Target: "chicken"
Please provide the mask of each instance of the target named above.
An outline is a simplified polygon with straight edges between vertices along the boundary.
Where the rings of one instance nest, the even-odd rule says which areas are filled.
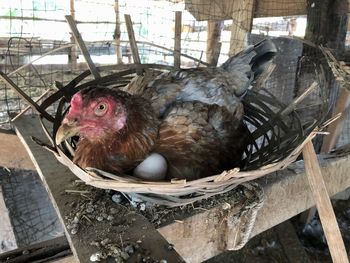
[[[259,43],[251,46],[237,55],[230,58],[221,66],[216,68],[202,68],[175,70],[161,74],[148,83],[142,94],[133,95],[124,91],[102,87],[90,87],[75,94],[71,99],[70,108],[56,134],[56,144],[78,134],[79,138],[73,161],[82,168],[93,167],[109,172],[119,174],[137,171],[153,166],[153,160],[157,160],[154,165],[163,171],[147,177],[149,179],[162,179],[163,173],[168,178],[184,178],[190,180],[207,176],[218,173],[224,170],[239,166],[246,142],[246,132],[242,120],[244,112],[240,98],[264,69],[276,53],[276,48],[270,40],[266,39]]]

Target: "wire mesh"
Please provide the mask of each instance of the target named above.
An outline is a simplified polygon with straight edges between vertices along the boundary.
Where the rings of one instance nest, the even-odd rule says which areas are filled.
[[[0,187],[2,187],[3,192],[6,205],[8,209],[17,243],[18,247],[20,247],[36,243],[54,238],[63,235],[63,228],[59,220],[46,191],[37,173],[32,171],[12,169],[10,170],[0,169]]]
[[[222,64],[227,58],[248,44],[267,36],[291,36],[304,37],[307,24],[308,7],[315,8],[310,1],[271,0],[261,1],[228,1],[208,0],[162,1],[150,0],[144,1],[114,0],[95,1],[85,0],[67,1],[37,0],[31,1],[1,1],[0,6],[0,69],[8,75],[24,91],[35,100],[46,91],[56,87],[55,82],[58,81],[64,85],[79,74],[86,68],[83,57],[76,47],[63,47],[74,41],[64,18],[68,13],[73,15],[94,62],[99,65],[116,63],[118,59],[124,63],[133,63],[123,14],[131,14],[142,63],[173,64],[174,34],[175,11],[182,11],[181,52],[204,61],[211,62],[216,44],[221,42],[221,51],[217,63]],[[277,66],[267,85],[283,103],[287,103],[300,93],[296,79],[299,63],[303,63],[303,80],[297,80],[309,84],[315,72],[307,72],[306,65],[297,57],[305,57],[302,48],[287,39],[276,39],[280,51],[275,62]],[[10,113],[20,113],[27,105],[16,93],[0,81],[0,127],[10,129]],[[182,56],[182,67],[195,67],[200,64]],[[345,143],[350,142],[346,133],[350,121],[346,121],[344,130],[340,142]],[[302,114],[313,116],[306,104]],[[40,57],[56,49],[60,50],[41,58]],[[349,34],[346,34],[345,45],[349,43]],[[118,43],[120,43],[120,58],[118,58]],[[319,94],[313,94],[316,101]],[[54,112],[55,106],[49,111]],[[314,15],[309,17],[315,20]],[[274,89],[277,84],[280,88]]]

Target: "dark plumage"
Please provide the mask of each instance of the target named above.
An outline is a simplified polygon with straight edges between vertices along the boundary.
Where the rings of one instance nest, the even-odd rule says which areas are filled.
[[[95,87],[84,90],[73,96],[70,109],[57,133],[56,139],[58,143],[64,139],[79,134],[80,138],[73,161],[81,167],[95,167],[112,173],[128,172],[132,170],[152,152],[160,153],[167,161],[167,178],[180,178],[193,179],[214,174],[233,167],[238,166],[244,149],[245,137],[242,123],[243,107],[239,99],[249,87],[257,76],[261,73],[276,51],[275,47],[270,40],[265,40],[231,58],[220,67],[216,68],[202,68],[178,70],[161,74],[148,84],[140,95],[131,95],[125,92],[106,88]]]

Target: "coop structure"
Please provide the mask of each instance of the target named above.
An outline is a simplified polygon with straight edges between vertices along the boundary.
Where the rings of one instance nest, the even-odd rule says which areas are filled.
[[[208,254],[194,255],[190,255],[190,254],[195,246],[201,246],[194,240],[197,240],[199,230],[204,234],[201,237],[201,242],[207,242],[208,238],[212,238],[214,234],[213,230],[222,219],[218,215],[222,209],[221,205],[212,209],[208,212],[204,212],[199,215],[190,217],[182,222],[180,226],[176,223],[163,227],[158,230],[167,238],[167,240],[174,244],[176,248],[184,258],[192,262],[200,261],[217,253],[223,249],[233,249],[238,247],[240,242],[234,243],[238,240],[232,240],[233,236],[241,231],[240,229],[244,223],[244,217],[249,213],[241,215],[242,212],[235,212],[239,210],[244,209],[243,205],[240,209],[237,208],[237,204],[231,203],[229,209],[227,219],[225,225],[219,232],[226,238],[223,242],[217,240],[211,243],[211,249],[208,249]],[[42,152],[40,154],[41,149],[32,142],[29,141],[30,132],[40,134],[29,127],[33,124],[27,117],[22,117],[15,121],[16,126],[19,134],[29,148],[32,156],[35,160],[38,170],[46,180],[47,185],[51,190],[54,183],[49,181],[53,179],[53,173],[47,178],[47,174],[54,168],[58,170],[53,172],[61,173],[61,167],[55,163],[54,158],[50,164],[44,164],[48,159],[47,155]],[[299,187],[299,189],[303,189],[302,184],[305,183],[305,178],[302,178],[301,168],[299,164],[293,164],[290,169],[296,171],[296,174],[292,175],[291,176],[290,171],[276,172],[277,173],[284,173],[283,180],[273,178],[272,181],[278,181],[268,187],[265,192],[268,199],[269,193],[274,202],[277,200],[281,200],[280,204],[283,208],[283,202],[286,198],[284,193],[282,198],[277,198],[278,194],[278,190],[274,188],[279,184],[292,184],[291,188]],[[263,216],[257,218],[257,222],[251,232],[248,233],[252,236],[262,231],[268,227],[282,220],[288,218],[288,215],[291,215],[296,212],[291,209],[285,209],[289,211],[282,210],[284,214],[281,211],[280,217],[265,219],[265,223],[260,222],[260,227],[259,224],[259,219],[263,221]],[[244,44],[242,38],[247,38],[246,33],[250,30],[245,30],[241,23],[239,24],[241,28],[239,34],[243,44],[239,45],[234,45],[232,40],[231,43],[229,52],[232,54],[237,53],[237,49],[241,49]],[[214,47],[210,48],[208,56],[211,60],[208,64],[215,64],[215,60],[219,60],[217,51],[220,44],[214,42]],[[174,66],[179,67],[179,55],[181,52],[178,41],[175,36],[174,53]],[[343,158],[332,162],[328,161],[324,163],[330,167],[341,165],[345,174],[346,168],[346,159]],[[135,46],[137,42],[133,42],[131,36],[130,41],[131,51],[129,56],[133,56],[134,61],[137,65],[140,61],[135,54],[138,50]],[[207,217],[211,218],[213,216],[212,220],[208,221],[207,225],[202,225],[192,231],[183,229],[190,228],[194,224]],[[251,22],[253,15],[252,9],[245,9],[246,13],[246,20]],[[71,237],[73,245],[77,248],[75,252],[78,256],[81,248],[74,239],[74,237]],[[54,197],[59,211],[64,214],[65,207],[58,204],[62,203]],[[93,62],[90,66],[90,70],[95,78],[98,71],[94,67]],[[338,192],[341,187],[345,187],[347,184],[336,185],[333,183],[335,186],[334,192]],[[190,11],[193,8],[194,2],[188,1],[186,3]],[[312,204],[312,200],[310,200],[302,205],[304,209]],[[303,193],[298,193],[307,199],[308,194],[304,186],[305,192]],[[210,6],[212,4],[203,2],[202,5],[196,4],[202,8],[206,5]],[[181,238],[174,234],[179,231],[183,233]],[[189,249],[188,244],[193,241],[195,245]],[[85,251],[84,253],[80,254],[81,258],[87,255]],[[72,175],[70,174],[62,180],[67,180]],[[269,213],[272,211],[265,207],[266,211],[265,213]],[[41,136],[37,135],[36,137],[40,137],[39,140],[46,140]],[[175,33],[180,33],[176,29],[179,27],[175,25]],[[342,170],[339,170],[339,176],[342,176]],[[213,25],[216,29],[217,25],[215,21]],[[68,44],[68,48],[72,49],[72,45]],[[237,219],[239,214],[243,219]],[[74,61],[70,64],[74,66],[75,62]],[[264,213],[263,207],[260,213]],[[60,82],[55,85],[61,86]],[[235,7],[231,7],[233,11]],[[195,15],[195,11],[191,11]],[[231,28],[235,28],[234,24]],[[39,125],[38,121],[35,125]],[[55,197],[55,193],[51,194]],[[84,53],[83,48],[81,53]],[[39,126],[33,127],[34,129]],[[72,52],[70,57],[72,58]],[[60,191],[54,191],[57,193]],[[182,236],[188,236],[185,238]],[[186,242],[182,241],[186,239]],[[232,32],[231,39],[233,34]]]

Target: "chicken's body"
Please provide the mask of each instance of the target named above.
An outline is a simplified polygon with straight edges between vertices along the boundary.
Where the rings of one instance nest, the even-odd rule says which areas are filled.
[[[93,167],[116,173],[129,171],[134,168],[152,152],[158,153],[166,159],[168,166],[167,174],[168,178],[179,178],[194,179],[221,172],[223,170],[238,166],[244,149],[245,139],[244,129],[242,124],[243,108],[239,98],[251,84],[271,59],[276,51],[274,46],[270,41],[266,40],[230,59],[219,68],[202,68],[172,71],[168,73],[163,73],[149,83],[140,96],[105,88],[97,88],[84,90],[74,96],[71,105],[71,109],[67,115],[65,123],[72,119],[80,122],[79,108],[92,104],[97,105],[103,100],[103,105],[110,103],[108,111],[111,107],[116,114],[107,115],[106,121],[118,122],[118,125],[104,124],[104,132],[98,131],[99,137],[93,133],[90,126],[98,125],[98,121],[89,122],[87,131],[79,129],[80,138],[74,158],[74,162],[82,167]],[[100,116],[96,119],[102,120]]]

